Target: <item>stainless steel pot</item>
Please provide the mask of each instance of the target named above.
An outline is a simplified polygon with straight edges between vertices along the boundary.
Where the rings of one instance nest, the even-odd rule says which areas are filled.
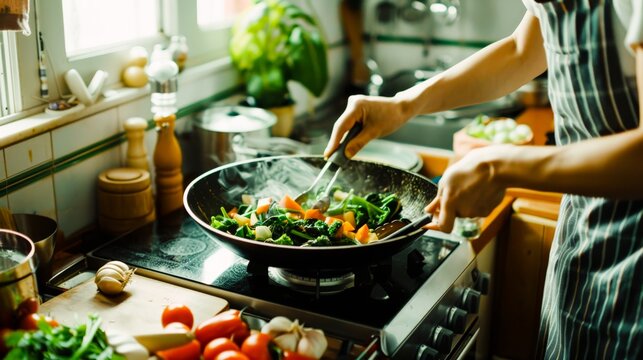
[[[15,220],[18,232],[22,233],[31,239],[35,247],[35,255],[34,260],[37,271],[37,277],[41,284],[47,281],[51,274],[50,262],[54,252],[56,237],[58,226],[55,220],[47,216],[35,214],[13,214]]]
[[[208,109],[195,118],[195,130],[198,146],[201,156],[201,165],[204,171],[228,163],[243,159],[242,153],[247,140],[261,140],[270,138],[270,130],[277,120],[275,114],[260,108],[237,106],[217,106]]]
[[[0,328],[11,328],[15,327],[17,320],[17,315],[22,304],[38,298],[38,292],[36,278],[34,273],[36,267],[34,261],[35,248],[34,244],[26,235],[10,230],[4,229],[0,229]]]

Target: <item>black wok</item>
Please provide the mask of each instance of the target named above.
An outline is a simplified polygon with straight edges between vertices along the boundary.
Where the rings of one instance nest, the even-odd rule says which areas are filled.
[[[239,205],[243,194],[280,197],[287,193],[293,196],[306,189],[324,164],[323,158],[319,156],[277,156],[256,159],[225,165],[206,172],[191,182],[185,190],[184,205],[188,213],[209,236],[239,255],[253,262],[269,266],[294,269],[340,269],[377,263],[404,249],[422,234],[421,230],[407,235],[359,246],[300,247],[271,244],[245,239],[210,227],[210,217],[221,213],[221,206],[228,210]],[[395,193],[400,197],[402,206],[401,216],[412,221],[424,215],[423,208],[436,196],[437,186],[428,179],[420,175],[390,166],[365,161],[351,161],[341,172],[336,184],[347,190],[352,189],[358,194],[387,191]]]

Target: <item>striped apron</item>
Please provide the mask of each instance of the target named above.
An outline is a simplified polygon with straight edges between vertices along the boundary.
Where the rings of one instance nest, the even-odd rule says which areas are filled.
[[[539,357],[550,359],[643,359],[642,283],[643,279],[643,200],[620,200],[572,195],[563,195],[558,224],[549,260],[541,312],[541,331],[539,341]],[[627,80],[622,75],[611,23],[613,7],[609,0],[557,0],[544,4],[528,3],[528,7],[539,19],[547,55],[550,99],[555,115],[556,143],[563,145],[627,130],[639,126],[638,101],[635,83]]]

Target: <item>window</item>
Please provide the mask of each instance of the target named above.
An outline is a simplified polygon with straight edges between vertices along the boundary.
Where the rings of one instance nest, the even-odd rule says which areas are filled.
[[[1,118],[8,115],[15,113],[20,106],[18,102],[20,100],[15,97],[14,91],[10,91],[16,88],[17,84],[17,73],[16,68],[17,60],[15,52],[15,34],[7,32],[0,32],[0,125],[5,122]]]
[[[62,0],[64,28],[64,37],[66,52],[68,57],[102,49],[119,44],[134,42],[139,39],[149,38],[158,34],[160,29],[158,0],[112,0],[108,1],[100,0]]]
[[[87,85],[97,70],[106,71],[109,75],[106,86],[117,85],[121,80],[121,74],[132,47],[143,46],[151,53],[155,45],[166,44],[171,35],[185,35],[188,45],[188,67],[227,57],[230,26],[238,14],[251,6],[253,0],[64,0],[58,1],[42,0],[31,0],[29,23],[33,33],[29,36],[4,32],[0,33],[0,123],[23,117],[22,112],[37,112],[49,101],[71,95],[63,77],[68,70],[76,68]],[[49,98],[41,97],[39,53],[43,54]],[[42,33],[43,52],[39,51],[38,33]]]
[[[232,19],[234,18],[243,11],[249,8],[251,4],[251,0],[197,0],[197,22],[200,29],[210,29],[230,25]]]

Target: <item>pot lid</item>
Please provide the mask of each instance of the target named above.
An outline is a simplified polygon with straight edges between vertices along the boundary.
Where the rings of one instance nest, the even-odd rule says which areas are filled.
[[[198,118],[196,123],[198,127],[210,131],[228,133],[234,133],[249,132],[268,128],[272,126],[276,123],[276,116],[269,111],[259,108],[239,106],[218,106],[207,109],[200,118]]]
[[[423,164],[422,159],[417,153],[401,145],[390,141],[377,139],[371,141],[354,156],[356,160],[375,162],[413,172],[417,172],[421,169]]]

